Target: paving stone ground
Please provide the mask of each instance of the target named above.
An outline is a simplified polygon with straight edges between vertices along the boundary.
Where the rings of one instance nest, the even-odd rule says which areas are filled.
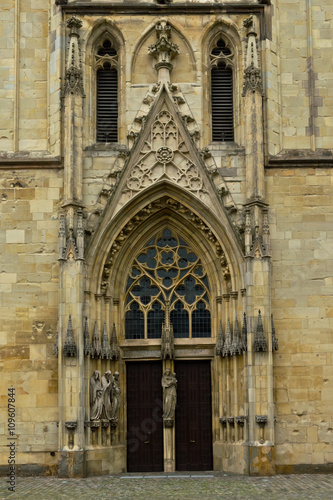
[[[310,500],[333,499],[333,475],[320,474],[316,475],[305,474],[299,475],[279,475],[272,477],[248,477],[228,475],[216,472],[201,474],[190,473],[174,474],[130,474],[96,477],[81,479],[62,479],[55,477],[17,477],[16,482],[16,489],[14,493],[10,493],[5,478],[0,478],[0,500],[8,499],[51,500],[65,499],[88,500],[146,499],[150,500],[170,498],[179,499],[232,499],[236,500],[255,499],[268,499],[272,500],[293,499]]]

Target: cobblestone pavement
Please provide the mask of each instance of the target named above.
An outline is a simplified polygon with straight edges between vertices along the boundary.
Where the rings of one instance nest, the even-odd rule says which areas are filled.
[[[149,499],[149,500],[170,498],[179,499],[233,499],[237,500],[244,499],[299,499],[306,500],[333,499],[333,475],[324,474],[312,475],[308,474],[298,475],[279,475],[272,477],[253,477],[235,476],[212,472],[214,473],[143,474],[130,474],[96,477],[81,479],[62,479],[55,477],[40,477],[16,478],[16,493],[9,493],[5,477],[0,478],[0,500],[6,499],[53,500],[67,499],[86,500]]]

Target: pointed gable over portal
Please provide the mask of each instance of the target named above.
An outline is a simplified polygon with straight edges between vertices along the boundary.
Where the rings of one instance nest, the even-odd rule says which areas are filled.
[[[216,207],[222,205],[215,188],[207,173],[206,167],[201,157],[186,125],[186,120],[180,114],[167,86],[162,84],[158,95],[145,120],[131,151],[119,182],[114,194],[112,216],[116,214],[121,208],[135,196],[144,190],[160,182],[172,183],[199,198],[203,203],[214,211],[216,215],[222,210]]]

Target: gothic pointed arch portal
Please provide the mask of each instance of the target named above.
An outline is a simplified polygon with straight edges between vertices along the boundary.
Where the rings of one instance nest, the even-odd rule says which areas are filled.
[[[212,469],[213,446],[219,434],[220,403],[212,394],[218,394],[222,383],[221,359],[216,354],[220,320],[226,329],[229,320],[233,328],[234,318],[242,316],[243,304],[240,291],[243,287],[242,266],[237,249],[232,253],[232,237],[212,213],[201,208],[201,202],[194,194],[186,195],[166,179],[137,196],[95,235],[99,245],[91,246],[87,261],[90,277],[86,285],[93,293],[87,294],[86,309],[90,309],[90,318],[102,326],[105,321],[108,332],[114,323],[117,335],[119,358],[101,363],[112,371],[119,371],[124,392],[117,428],[112,430],[113,439],[123,446],[124,460],[129,471],[152,471],[158,462],[160,471]],[[159,373],[176,371],[177,395],[183,409],[163,417],[165,404]],[[100,365],[96,355],[90,362],[90,373]],[[140,434],[146,438],[140,441],[135,429],[143,427],[148,430]],[[196,429],[197,435],[184,434],[183,429]],[[244,358],[237,360],[239,370],[244,371]],[[186,458],[181,462],[181,450],[186,447]],[[146,427],[147,418],[157,435]],[[164,340],[167,330],[169,343],[166,349]],[[153,401],[147,397],[155,394]],[[204,419],[201,408],[205,408]]]

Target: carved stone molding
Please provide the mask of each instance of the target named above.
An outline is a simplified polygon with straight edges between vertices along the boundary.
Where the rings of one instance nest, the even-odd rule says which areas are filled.
[[[74,229],[71,225],[68,229],[66,226],[66,218],[64,213],[60,214],[59,227],[58,240],[59,254],[58,259],[59,261],[76,260],[84,260],[84,239],[83,216],[83,211],[79,208],[76,212],[76,234],[74,234]]]
[[[243,351],[247,352],[247,326],[246,313],[244,313],[243,317],[242,334],[242,347]]]
[[[179,49],[178,45],[172,42],[171,37],[172,31],[171,26],[167,21],[163,19],[156,24],[155,27],[157,39],[156,43],[149,46],[148,49],[148,53],[154,57],[157,61],[155,68],[159,74],[158,81],[162,80],[164,75],[166,80],[170,80],[170,74],[173,68],[171,61],[173,58],[179,54]],[[159,70],[166,69],[165,75]]]
[[[102,419],[101,422],[101,427],[104,428],[104,429],[109,427],[109,420],[107,419]]]
[[[173,360],[175,356],[174,344],[174,340],[173,329],[171,324],[167,325],[163,324],[162,330],[161,341],[161,359],[164,360],[168,359]],[[164,316],[169,320],[169,313]]]
[[[71,94],[77,94],[84,97],[83,76],[81,58],[80,39],[79,30],[82,26],[82,21],[73,15],[67,22],[67,27],[70,29],[69,38],[70,36],[65,75],[65,83],[63,92],[63,96]]]
[[[89,318],[85,317],[84,336],[84,354],[87,356],[89,356],[91,352],[92,346],[90,340],[90,338],[88,326],[88,319]]]
[[[150,128],[148,136],[140,153],[139,159],[132,169],[123,192],[128,194],[130,198],[144,189],[145,189],[160,179],[164,178],[180,186],[201,198],[207,193],[200,171],[191,159],[190,153],[185,144],[185,141],[173,115],[166,109],[162,109],[155,117],[155,119]],[[193,117],[187,117],[193,121]],[[131,135],[136,134],[132,130]]]
[[[247,422],[247,417],[245,416],[237,416],[239,417],[235,417],[236,422],[240,427],[244,427],[246,420]]]
[[[201,230],[205,237],[214,244],[215,253],[219,260],[221,265],[223,276],[226,281],[230,281],[230,271],[226,257],[221,245],[217,238],[211,230],[199,216],[185,206],[171,198],[164,198],[148,204],[135,215],[121,230],[116,237],[111,247],[105,262],[102,276],[101,287],[101,291],[104,295],[107,289],[112,267],[119,250],[127,239],[132,233],[135,228],[152,215],[163,208],[169,208]]]
[[[73,333],[71,315],[69,315],[69,319],[68,324],[66,338],[64,344],[63,352],[65,357],[76,357],[77,355],[77,348],[75,342]]]
[[[99,420],[92,420],[94,421],[90,421],[90,427],[92,431],[94,431],[98,429],[101,425],[101,421]]]
[[[221,356],[222,356],[224,344],[224,337],[223,333],[222,322],[220,321],[218,333],[218,337],[216,347],[216,355]]]
[[[113,360],[118,360],[120,357],[120,351],[117,338],[116,327],[114,322],[111,336],[111,354],[110,359]],[[115,303],[115,298],[114,300],[114,305]]]
[[[74,430],[77,428],[77,421],[66,421],[65,424],[66,429],[73,431]]]
[[[172,428],[174,425],[174,419],[172,418],[163,418],[163,421],[164,427],[168,428]]]
[[[242,343],[240,338],[238,322],[238,320],[236,317],[234,324],[234,329],[232,345],[232,351],[233,355],[241,355],[243,351],[242,347]]]
[[[257,327],[254,340],[254,348],[255,352],[267,352],[267,343],[264,334],[263,330],[263,326],[261,314],[261,313],[260,309],[258,312],[258,316]]]
[[[94,328],[93,336],[92,341],[92,345],[90,355],[92,359],[99,357],[101,354],[101,346],[98,328],[97,321],[95,321]]]
[[[222,357],[232,356],[233,354],[233,350],[231,334],[230,321],[230,320],[228,317],[227,324],[226,337],[223,348],[222,353]]]
[[[101,359],[111,359],[111,350],[109,342],[108,334],[106,324],[104,321],[104,326],[102,338],[101,355]]]
[[[252,15],[243,22],[243,26],[247,29],[247,39],[246,58],[244,75],[243,96],[245,96],[248,91],[255,92],[257,91],[260,95],[263,95],[261,73],[259,61],[258,48],[257,35],[256,28],[254,22],[253,15]]]
[[[260,429],[260,436],[259,440],[260,444],[263,444],[265,442],[264,435],[264,428],[268,421],[268,416],[266,415],[256,415],[256,423],[259,425]]]

